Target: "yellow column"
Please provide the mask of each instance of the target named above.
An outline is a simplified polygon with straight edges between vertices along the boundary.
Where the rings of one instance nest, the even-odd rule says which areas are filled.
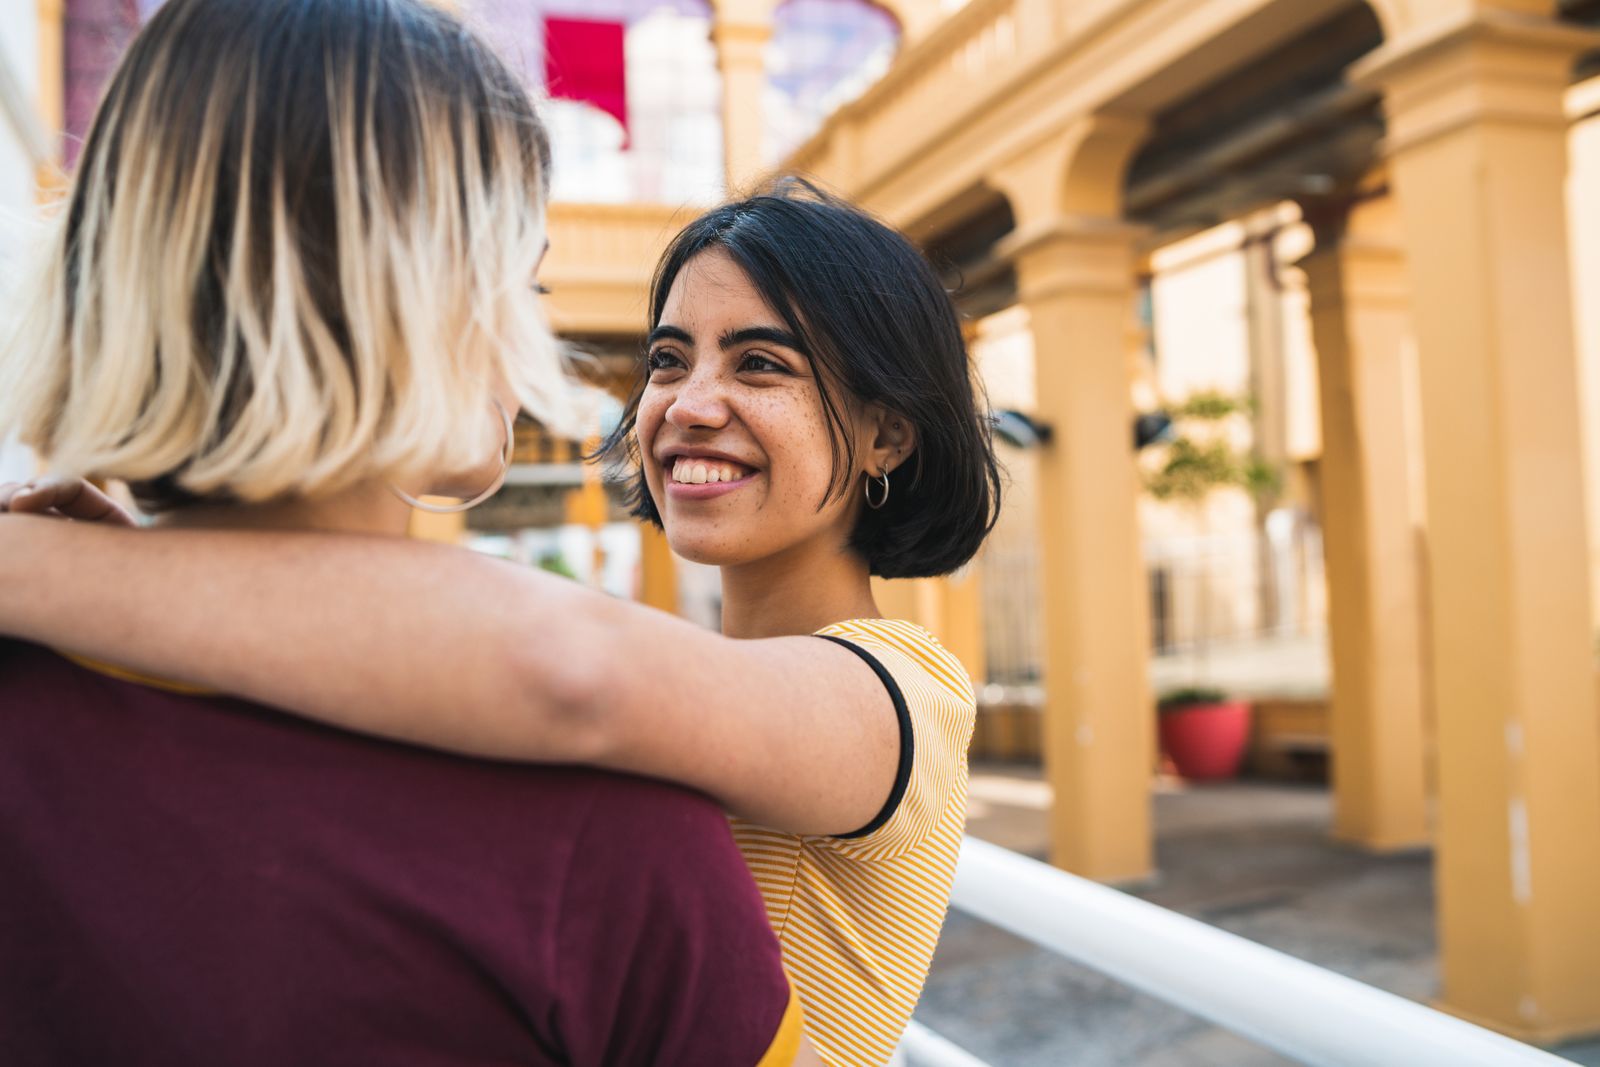
[[[1600,604],[1600,302],[1591,297],[1600,290],[1600,194],[1600,120],[1600,75],[1574,86],[1568,95],[1568,113],[1573,119],[1570,142],[1572,156],[1567,195],[1572,218],[1573,275],[1582,403],[1580,425],[1585,437],[1586,500],[1589,531],[1591,604]]]
[[[714,17],[712,35],[722,80],[722,108],[724,161],[727,191],[730,197],[747,190],[765,170],[763,155],[765,122],[763,100],[766,87],[765,53],[773,31],[771,6],[761,0],[720,0]]]
[[[1028,312],[1034,342],[1039,417],[1053,429],[1053,441],[1041,451],[1038,500],[1044,609],[1046,765],[1057,797],[1052,812],[1052,860],[1067,870],[1111,882],[1147,876],[1151,867],[1149,801],[1154,713],[1147,681],[1148,617],[1136,506],[1137,482],[1129,431],[1132,415],[1125,349],[1135,296],[1134,230],[1111,224],[1100,227],[1061,226],[1013,247],[1022,303]]]
[[[572,525],[581,525],[595,531],[600,530],[607,522],[609,502],[602,483],[597,479],[585,478],[583,486],[568,491],[564,503],[565,521]]]
[[[587,527],[591,534],[591,565],[597,581],[603,570],[606,556],[599,535],[608,520],[609,502],[597,465],[585,462],[582,466],[582,485],[567,492],[564,505],[566,524]],[[599,449],[599,438],[590,438],[582,443],[582,454],[591,456]]]
[[[38,82],[36,90],[36,106],[41,125],[51,140],[52,159],[36,167],[36,192],[41,203],[50,201],[66,187],[61,170],[61,137],[65,122],[65,49],[64,28],[65,0],[37,0],[38,66]]]
[[[926,580],[912,579],[885,580],[880,578],[874,578],[871,583],[874,600],[879,610],[887,618],[906,620],[933,630],[937,621],[937,606],[927,587]]]
[[[676,563],[664,533],[653,525],[643,522],[640,526],[641,536],[641,585],[639,599],[642,603],[674,614],[678,613],[678,593]]]
[[[465,513],[454,513],[440,514],[413,509],[408,527],[408,535],[415,539],[453,545],[459,545],[465,537],[467,526]]]
[[[986,673],[980,579],[975,565],[957,574],[938,578],[884,581],[876,578],[872,583],[874,600],[885,617],[907,620],[928,629],[965,667],[975,686],[984,684]]]
[[[1533,1040],[1600,1030],[1600,721],[1596,705],[1569,269],[1566,207],[1567,131],[1563,99],[1575,57],[1600,45],[1600,35],[1529,15],[1477,11],[1401,37],[1358,66],[1356,78],[1386,93],[1390,164],[1404,218],[1419,352],[1426,469],[1439,787],[1436,867],[1443,1001],[1454,1011]]]
[[[975,687],[983,685],[987,680],[985,635],[984,637],[980,568],[974,563],[958,574],[937,579],[940,601],[940,628],[935,632],[940,641],[965,667]]]
[[[1425,844],[1430,839],[1426,770],[1421,591],[1408,455],[1411,436],[1406,419],[1406,361],[1413,343],[1405,259],[1393,235],[1395,204],[1386,197],[1351,209],[1347,203],[1306,206],[1317,235],[1317,249],[1300,263],[1308,282],[1320,384],[1323,449],[1321,487],[1333,673],[1332,702],[1334,836],[1375,851]]]
[[[1043,751],[1055,797],[1051,817],[1051,861],[1076,873],[1109,882],[1145,878],[1151,871],[1150,788],[1154,746],[1154,711],[1148,682],[1149,618],[1137,509],[1138,481],[1130,435],[1133,414],[1127,356],[1136,296],[1139,231],[1118,222],[1126,167],[1149,128],[1140,118],[1100,115],[1081,118],[1065,135],[1038,143],[991,173],[991,182],[1007,196],[1018,224],[997,251],[1013,260],[1034,346],[1036,413],[1054,432],[1040,453],[1037,490],[1042,580],[1045,705]]]

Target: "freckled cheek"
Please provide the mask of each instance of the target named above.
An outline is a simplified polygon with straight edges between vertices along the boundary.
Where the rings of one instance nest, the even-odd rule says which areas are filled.
[[[744,417],[766,453],[771,474],[772,505],[804,515],[813,513],[828,491],[831,468],[830,439],[824,422],[800,403],[781,399],[752,404]]]

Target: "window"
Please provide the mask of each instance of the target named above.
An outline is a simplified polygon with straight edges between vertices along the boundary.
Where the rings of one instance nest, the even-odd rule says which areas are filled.
[[[776,164],[820,127],[829,115],[858,96],[886,71],[900,43],[900,28],[895,18],[883,9],[860,0],[787,0],[776,12],[773,38],[768,53],[768,91],[766,98],[768,164]]]
[[[550,100],[542,107],[556,148],[551,192],[555,200],[594,202],[712,203],[721,197],[723,184],[719,77],[710,37],[711,11],[705,0],[467,0],[463,6],[470,21],[526,79],[528,86],[544,94],[544,19],[551,17],[623,22],[625,29],[625,60],[629,125],[626,149],[623,129],[613,117],[579,101]]]

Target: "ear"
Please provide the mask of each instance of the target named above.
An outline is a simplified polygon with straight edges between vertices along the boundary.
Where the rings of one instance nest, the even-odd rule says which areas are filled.
[[[871,404],[866,412],[872,436],[871,444],[866,457],[867,472],[872,475],[895,470],[910,457],[918,442],[916,429],[909,419],[878,404]]]

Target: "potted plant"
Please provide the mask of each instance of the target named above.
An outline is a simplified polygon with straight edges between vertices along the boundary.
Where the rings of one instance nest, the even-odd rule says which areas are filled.
[[[1200,687],[1190,687],[1165,693],[1158,702],[1158,735],[1161,749],[1181,777],[1191,781],[1212,781],[1232,778],[1237,774],[1248,743],[1250,730],[1250,706],[1246,701],[1229,698],[1222,690]]]
[[[1146,469],[1145,487],[1155,499],[1188,505],[1198,517],[1202,533],[1208,530],[1206,502],[1214,492],[1232,488],[1251,493],[1258,501],[1270,497],[1277,489],[1278,474],[1255,456],[1234,446],[1230,432],[1235,420],[1250,413],[1251,401],[1215,392],[1201,392],[1168,410],[1172,429],[1159,440],[1155,463]],[[1186,780],[1211,780],[1232,777],[1240,766],[1249,739],[1250,705],[1208,685],[1210,584],[1202,578],[1198,586],[1195,638],[1196,683],[1163,695],[1158,702],[1158,732],[1162,750]]]

